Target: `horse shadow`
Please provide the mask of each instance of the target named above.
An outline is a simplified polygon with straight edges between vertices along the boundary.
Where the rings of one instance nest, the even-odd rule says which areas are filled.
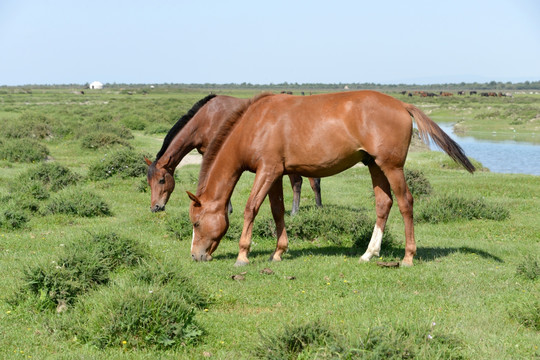
[[[503,259],[488,252],[480,249],[465,246],[459,247],[418,247],[415,260],[419,262],[431,262],[441,258],[445,258],[453,254],[473,254],[485,259],[499,263],[504,263]],[[349,247],[329,244],[324,246],[315,246],[311,248],[306,248],[298,249],[290,248],[284,256],[284,258],[290,258],[294,259],[311,255],[316,256],[336,256],[359,257],[367,250],[357,247]],[[392,259],[399,260],[404,256],[404,249],[396,246],[384,246],[381,250],[381,256]],[[253,249],[250,253],[251,257],[266,256],[270,257],[272,251],[260,249]],[[216,254],[214,259],[236,259],[238,253],[228,252],[223,254]]]

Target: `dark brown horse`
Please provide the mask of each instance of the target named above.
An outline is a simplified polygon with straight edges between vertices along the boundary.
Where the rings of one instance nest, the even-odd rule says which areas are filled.
[[[236,111],[245,107],[249,99],[242,99],[226,96],[209,95],[195,104],[186,115],[182,116],[166,135],[161,149],[158,153],[154,162],[144,159],[148,165],[147,178],[151,191],[151,210],[155,212],[164,210],[167,202],[175,186],[174,171],[183,158],[192,150],[196,148],[200,154],[204,154],[210,142],[222,123]],[[291,214],[296,213],[299,208],[302,180],[301,176],[294,174],[289,174],[290,179],[293,190],[293,202]],[[314,193],[317,206],[322,207],[320,191],[320,179],[309,178]]]
[[[284,95],[262,95],[252,100],[252,104],[230,117],[220,129],[205,155],[201,169],[197,194],[188,193],[191,200],[190,215],[193,226],[191,257],[198,261],[210,260],[228,226],[227,203],[240,176],[246,170],[256,173],[253,186],[244,213],[244,222],[236,265],[247,265],[254,219],[264,198],[268,195],[278,237],[277,246],[270,260],[279,261],[289,245],[285,229],[282,180],[284,174],[295,173],[311,177],[332,176],[361,161],[369,167],[375,194],[377,219],[369,246],[360,261],[368,261],[380,251],[382,236],[393,201],[391,191],[395,194],[404,222],[406,243],[403,265],[412,265],[416,249],[413,224],[413,199],[406,183],[403,171],[413,129],[411,116],[415,119],[422,139],[426,142],[429,137],[452,158],[472,173],[475,169],[459,146],[417,107],[374,91],[357,91],[312,96],[308,97]]]

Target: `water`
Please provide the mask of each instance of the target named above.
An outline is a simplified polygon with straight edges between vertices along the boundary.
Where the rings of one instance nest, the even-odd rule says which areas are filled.
[[[532,143],[528,143],[512,141],[499,141],[479,140],[469,136],[458,136],[453,133],[453,124],[438,124],[442,129],[463,148],[467,156],[471,157],[479,161],[492,172],[499,173],[512,173],[536,175],[540,175],[540,145],[536,145]],[[433,150],[440,150],[436,146],[430,145]]]

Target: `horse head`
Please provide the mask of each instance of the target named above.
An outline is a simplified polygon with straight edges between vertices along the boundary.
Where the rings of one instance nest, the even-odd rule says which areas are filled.
[[[215,206],[208,202],[204,203],[195,195],[187,191],[188,196],[192,201],[189,214],[193,227],[193,231],[191,249],[191,255],[193,260],[198,261],[208,261],[212,260],[211,254],[216,250],[222,238],[225,234],[229,225],[228,217],[226,209]]]
[[[157,163],[152,161],[145,157],[145,161],[148,165],[147,176],[147,180],[151,190],[151,212],[165,211],[165,206],[169,198],[175,187],[175,183],[173,171],[164,166],[158,166]]]

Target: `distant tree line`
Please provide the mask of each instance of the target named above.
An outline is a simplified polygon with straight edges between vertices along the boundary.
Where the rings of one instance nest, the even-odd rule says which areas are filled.
[[[211,83],[189,83],[137,84],[125,84],[109,83],[105,84],[105,88],[132,89],[139,88],[147,88],[152,85],[158,88],[176,89],[209,90],[248,90],[252,89],[257,90],[280,91],[286,90],[307,91],[327,91],[350,90],[359,90],[363,89],[385,91],[390,92],[422,90],[429,91],[489,90],[506,91],[535,90],[540,90],[540,80],[538,81],[528,81],[515,83],[509,82],[499,82],[493,81],[485,83],[480,83],[476,82],[470,83],[422,84],[389,84],[367,83],[290,83],[286,82],[280,83],[260,84],[244,83],[227,83],[223,84]],[[53,89],[85,87],[87,84],[67,84],[63,85],[35,85],[13,86],[0,86],[0,89],[33,88],[53,88]]]

